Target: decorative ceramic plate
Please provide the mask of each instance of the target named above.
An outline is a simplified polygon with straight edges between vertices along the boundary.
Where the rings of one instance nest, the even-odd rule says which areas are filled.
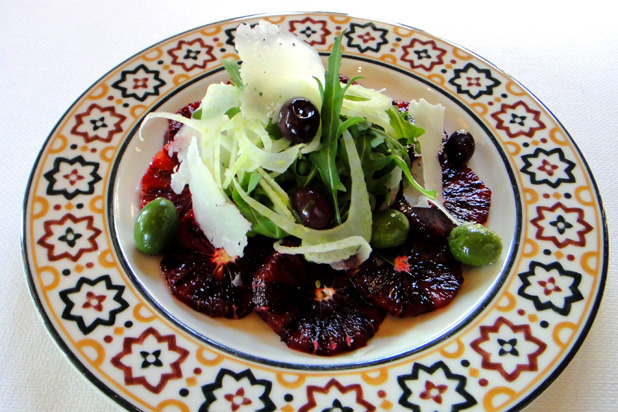
[[[582,343],[598,308],[605,280],[607,260],[607,233],[599,194],[586,163],[565,130],[549,111],[520,84],[477,56],[453,44],[413,28],[328,13],[311,13],[247,18],[211,24],[183,33],[146,49],[109,72],[79,98],[50,134],[34,167],[25,199],[23,245],[26,273],[32,295],[51,334],[79,370],[120,405],[135,410],[287,411],[362,410],[503,410],[524,407],[558,375]],[[237,321],[211,319],[189,309],[170,296],[155,259],[134,252],[132,228],[138,209],[136,188],[154,153],[160,149],[166,121],[152,121],[145,133],[155,137],[140,139],[136,133],[144,116],[151,111],[174,111],[202,97],[208,84],[228,79],[220,60],[235,57],[234,32],[240,22],[256,23],[262,17],[295,33],[325,55],[343,29],[343,74],[364,76],[363,85],[384,90],[390,97],[408,100],[422,98],[446,107],[446,131],[467,128],[478,142],[471,166],[494,192],[488,225],[504,239],[505,251],[497,264],[465,272],[465,282],[456,299],[447,308],[412,319],[387,319],[365,349],[326,359],[289,350],[255,314]]]

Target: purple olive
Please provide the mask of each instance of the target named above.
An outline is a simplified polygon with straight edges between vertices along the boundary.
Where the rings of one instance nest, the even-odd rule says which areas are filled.
[[[445,153],[449,162],[455,166],[463,166],[468,162],[474,153],[475,149],[475,142],[473,137],[468,131],[461,129],[452,133],[447,140],[444,147]]]
[[[314,229],[323,229],[328,226],[332,218],[332,208],[328,199],[321,193],[309,187],[302,187],[295,191],[292,197],[292,205],[300,217],[303,224],[308,227]]]
[[[311,141],[317,133],[320,123],[320,113],[314,104],[310,101],[301,97],[296,97],[290,99],[282,105],[278,117],[278,126],[284,136],[294,143],[307,143]]]

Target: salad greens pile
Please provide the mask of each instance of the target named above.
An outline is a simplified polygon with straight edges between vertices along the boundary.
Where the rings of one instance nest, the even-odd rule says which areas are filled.
[[[413,123],[406,111],[399,110],[388,96],[357,84],[358,77],[342,83],[339,76],[342,58],[341,35],[337,37],[324,74],[316,73],[311,80],[319,92],[321,100],[313,103],[320,108],[321,128],[312,142],[296,144],[283,137],[275,121],[276,109],[287,96],[275,93],[277,101],[262,100],[268,93],[246,80],[258,69],[251,66],[251,58],[240,53],[238,38],[250,36],[256,47],[266,47],[256,40],[276,30],[278,46],[292,44],[297,54],[299,47],[309,48],[307,57],[315,61],[317,53],[305,43],[263,21],[254,29],[240,25],[237,44],[242,63],[226,59],[223,64],[231,79],[230,84],[211,84],[199,108],[190,119],[170,113],[152,113],[148,118],[161,117],[181,122],[184,126],[170,145],[170,151],[176,153],[181,164],[172,177],[172,188],[179,193],[188,184],[192,193],[196,220],[214,247],[223,247],[230,256],[242,256],[247,236],[262,235],[279,240],[290,235],[300,239],[300,246],[289,246],[277,241],[274,248],[283,253],[303,254],[308,260],[341,268],[364,261],[371,253],[372,213],[388,205],[403,183],[429,199],[435,199],[437,191],[424,189],[415,179],[411,170],[413,157],[421,154],[419,139],[425,131]],[[318,230],[303,225],[292,205],[291,196],[298,188],[310,186],[329,196],[333,211],[333,220],[329,228]],[[252,101],[262,102],[271,109],[266,123],[263,117],[253,116]]]

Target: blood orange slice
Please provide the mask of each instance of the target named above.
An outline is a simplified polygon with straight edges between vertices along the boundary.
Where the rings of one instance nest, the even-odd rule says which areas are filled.
[[[176,121],[170,120],[168,128],[164,135],[164,145],[165,145],[172,141],[182,126],[182,123]],[[201,102],[197,101],[189,104],[180,109],[175,113],[185,117],[190,118],[195,111],[201,106]]]
[[[253,281],[253,286],[255,310],[288,347],[302,352],[325,356],[330,356],[364,347],[374,335],[385,316],[384,311],[365,302],[358,294],[345,272],[333,270],[330,266],[309,263],[297,255],[282,254],[275,252],[257,272]]]
[[[415,316],[432,311],[445,306],[455,297],[463,281],[461,265],[454,259],[448,248],[447,238],[453,225],[437,208],[413,208],[400,198],[394,206],[407,216],[410,223],[410,234],[406,242],[400,246],[373,252],[369,259],[357,268],[349,271],[350,277],[362,296],[374,304],[384,309],[390,314],[397,317],[406,317]]]
[[[441,152],[440,157],[442,168],[442,172],[444,207],[461,221],[478,223],[482,224],[486,222],[488,218],[490,208],[492,192],[472,169],[466,165],[456,167],[448,162],[445,155]]]
[[[176,156],[170,157],[166,146],[153,157],[146,172],[142,177],[140,189],[140,208],[144,207],[149,202],[159,197],[165,198],[171,201],[176,207],[181,217],[187,213],[192,207],[191,198],[191,194],[187,185],[180,194],[175,193],[171,187],[171,177],[175,168],[179,164]]]
[[[159,197],[163,197],[173,202],[182,217],[191,207],[191,195],[186,185],[180,194],[175,193],[171,188],[171,177],[175,169],[179,164],[175,155],[170,156],[168,144],[172,141],[182,126],[180,122],[174,121],[170,121],[164,136],[164,144],[162,150],[156,153],[141,181],[140,192],[140,208],[144,207],[147,203]],[[186,105],[176,113],[188,118],[199,108],[201,102],[196,102]]]
[[[221,248],[217,249],[210,243],[194,219],[193,212],[189,211],[181,220],[175,242],[162,259],[161,268],[169,288],[174,296],[192,308],[213,317],[222,317],[232,319],[242,318],[253,311],[251,285],[253,276],[261,264],[264,258],[272,248],[272,244],[264,239],[251,239],[242,257],[231,257]]]

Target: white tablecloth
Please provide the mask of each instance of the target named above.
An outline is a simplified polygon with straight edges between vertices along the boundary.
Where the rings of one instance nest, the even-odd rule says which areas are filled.
[[[250,14],[304,10],[332,11],[406,24],[443,37],[479,54],[520,81],[548,106],[571,134],[586,158],[597,180],[605,203],[611,235],[618,236],[618,184],[618,109],[616,71],[618,67],[618,32],[613,5],[606,1],[558,2],[526,1],[424,1],[371,2],[320,0],[295,4],[288,1],[237,1],[216,3],[211,1],[62,1],[52,2],[3,0],[0,9],[0,131],[2,146],[0,261],[0,411],[110,411],[118,408],[74,369],[48,335],[29,296],[24,278],[20,248],[22,201],[29,173],[39,150],[49,133],[68,107],[93,83],[109,70],[135,53],[162,39],[207,23]],[[618,349],[618,282],[614,247],[603,303],[587,339],[572,362],[556,380],[527,410],[532,411],[614,411],[618,402]]]

